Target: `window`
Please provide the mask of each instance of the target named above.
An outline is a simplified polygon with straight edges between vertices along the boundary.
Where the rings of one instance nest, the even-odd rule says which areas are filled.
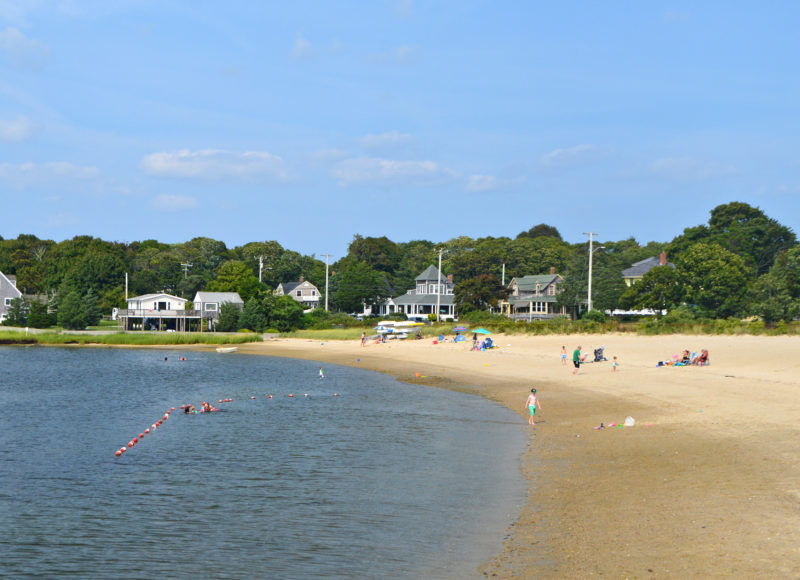
[[[296,296],[300,297],[302,296],[302,292],[301,290],[297,290],[296,292]]]
[[[11,304],[11,298],[6,297],[5,300],[5,306],[10,306]]]
[[[548,287],[547,294],[550,296],[555,296],[556,293],[556,289],[554,285],[552,285]]]
[[[311,290],[311,294],[312,296],[316,296],[316,290]]]
[[[205,310],[208,311],[217,311],[217,303],[209,303],[205,304]]]

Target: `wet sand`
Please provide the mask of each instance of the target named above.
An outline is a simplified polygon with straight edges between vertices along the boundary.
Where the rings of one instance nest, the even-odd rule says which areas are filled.
[[[238,352],[311,359],[381,371],[405,380],[475,393],[508,406],[527,422],[526,396],[535,385],[542,403],[521,468],[530,485],[528,503],[506,536],[504,551],[475,574],[502,578],[669,577],[796,577],[800,575],[800,355],[800,337],[676,336],[641,337],[624,335],[523,337],[499,335],[495,342],[501,348],[487,352],[469,352],[470,343],[433,343],[430,339],[360,346],[360,342],[284,339],[241,345]],[[604,344],[606,357],[618,356],[618,372],[612,372],[610,362],[584,364],[576,377],[560,360],[560,346],[566,345],[569,356],[579,343],[585,352]],[[699,352],[702,347],[710,350],[711,366],[658,368],[655,364],[687,349]],[[628,415],[636,419],[635,427],[594,429],[601,424],[622,423]]]

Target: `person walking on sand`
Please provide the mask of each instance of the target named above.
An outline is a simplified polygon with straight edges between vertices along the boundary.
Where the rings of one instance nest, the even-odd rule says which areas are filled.
[[[361,345],[363,348],[366,344],[367,340],[366,333],[364,332],[362,332],[361,341]]]
[[[617,358],[615,355],[613,358],[612,356],[612,372],[615,372],[618,365]]]
[[[562,344],[561,353],[561,358],[562,366],[566,366],[567,362],[566,363],[567,353],[565,346],[563,345]]]
[[[575,350],[574,349],[573,356],[573,363],[574,367],[573,374],[577,376],[581,361],[581,347],[579,344]]]
[[[532,388],[530,393],[526,401],[526,405],[530,413],[529,422],[530,426],[535,426],[535,422],[534,418],[537,407],[541,409],[541,405],[536,394],[536,389]]]

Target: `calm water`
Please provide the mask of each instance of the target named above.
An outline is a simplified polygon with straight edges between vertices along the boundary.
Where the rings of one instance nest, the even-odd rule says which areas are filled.
[[[467,578],[476,576],[475,566],[499,552],[504,531],[519,511],[525,492],[517,464],[527,439],[527,424],[509,410],[473,396],[401,383],[377,373],[325,364],[325,379],[318,379],[319,363],[267,357],[153,350],[0,347],[0,577],[99,578]],[[173,407],[169,420],[119,459],[113,454]],[[180,415],[180,404],[210,400],[224,411],[198,415]],[[216,401],[228,397],[234,401],[220,406]]]

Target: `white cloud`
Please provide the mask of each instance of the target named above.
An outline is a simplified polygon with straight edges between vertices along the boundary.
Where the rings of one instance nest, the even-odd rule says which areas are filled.
[[[362,136],[359,140],[360,145],[364,148],[369,150],[384,149],[391,148],[411,142],[413,138],[411,134],[401,133],[397,131],[386,132],[386,133]]]
[[[732,174],[736,172],[736,168],[732,165],[724,165],[693,158],[683,157],[685,158],[665,158],[659,159],[651,163],[649,167],[649,172],[657,176],[678,181],[693,181],[704,180]]]
[[[563,148],[556,149],[544,155],[540,159],[540,164],[545,167],[559,167],[571,165],[575,163],[584,161],[597,151],[597,147],[589,144],[581,144],[576,146],[568,148]]]
[[[312,162],[319,164],[324,164],[331,163],[342,160],[348,156],[348,152],[340,149],[331,148],[316,151],[310,154],[309,157]]]
[[[490,191],[496,189],[499,185],[496,177],[489,175],[480,175],[477,174],[469,176],[465,189],[469,192],[477,192]]]
[[[23,187],[31,184],[44,183],[57,180],[61,183],[65,180],[86,180],[96,178],[99,174],[99,170],[92,166],[80,166],[65,162],[51,162],[49,163],[26,163],[20,164],[0,163],[0,179],[18,187]]]
[[[311,42],[299,35],[295,40],[291,55],[294,60],[303,60],[311,58],[314,56],[314,51]]]
[[[404,44],[398,47],[374,55],[372,58],[373,62],[380,63],[409,64],[414,61],[418,52],[417,46]]]
[[[432,161],[394,160],[375,158],[354,158],[341,161],[332,172],[342,186],[363,184],[404,185],[426,186],[449,181],[455,177],[454,172]]]
[[[26,117],[21,117],[15,120],[4,120],[0,119],[0,141],[15,141],[13,142],[23,141],[31,135],[33,127],[31,122]]]
[[[48,47],[40,41],[27,38],[21,31],[13,27],[8,27],[0,31],[0,50],[11,63],[20,68],[39,70],[44,67],[49,57],[50,52]]]
[[[196,199],[191,197],[165,194],[161,194],[152,199],[149,204],[150,208],[157,211],[170,212],[176,212],[191,209],[197,206]]]
[[[246,152],[242,153],[211,149],[195,151],[183,150],[176,152],[161,152],[150,154],[144,157],[141,163],[142,168],[150,175],[199,179],[206,180],[246,179],[269,178],[282,181],[287,179],[284,161],[279,157],[266,152]]]

